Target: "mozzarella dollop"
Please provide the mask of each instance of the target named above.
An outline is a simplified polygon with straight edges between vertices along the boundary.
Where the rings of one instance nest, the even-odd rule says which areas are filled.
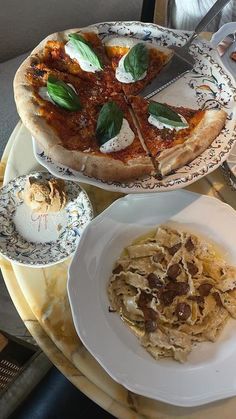
[[[182,115],[178,114],[180,117],[182,121],[182,122],[186,124],[186,127],[175,127],[171,125],[166,124],[159,121],[153,116],[152,117],[151,113],[148,119],[148,122],[153,125],[157,128],[160,129],[167,128],[171,130],[175,130],[178,131],[189,127],[189,126],[186,120]]]
[[[78,62],[80,66],[83,71],[95,73],[96,71],[100,71],[101,69],[98,67],[92,64],[88,61],[83,58],[81,54],[73,45],[69,40],[65,46],[65,51],[68,56],[72,59],[74,59]]]
[[[43,86],[39,88],[38,93],[41,98],[54,104],[56,103],[51,99],[51,98],[47,90],[47,87],[45,86]],[[73,85],[69,83],[65,83],[73,89],[76,94],[77,94],[77,93]]]
[[[146,71],[136,80],[135,81],[131,73],[127,72],[124,67],[124,62],[126,55],[127,57],[128,52],[120,59],[117,69],[116,67],[116,71],[115,75],[117,80],[123,83],[132,83],[145,78],[147,74],[147,71]]]
[[[109,153],[116,152],[122,150],[126,148],[133,143],[135,136],[134,132],[131,129],[127,120],[123,118],[121,129],[118,135],[109,140],[100,147],[100,151],[103,153]]]
[[[138,43],[143,42],[137,39],[125,37],[117,37],[115,36],[105,40],[105,45],[108,47],[112,47],[129,48],[129,50],[133,47]],[[133,79],[132,74],[125,71],[124,66],[124,60],[129,51],[120,59],[117,69],[116,67],[116,79],[121,82],[124,83],[132,83],[136,81],[138,81]],[[146,76],[147,72],[145,71],[138,80],[142,80]],[[144,44],[149,48],[149,44],[145,43]]]
[[[54,103],[49,94],[48,95],[47,87],[45,86],[43,86],[39,88],[38,93],[41,98],[54,104]]]

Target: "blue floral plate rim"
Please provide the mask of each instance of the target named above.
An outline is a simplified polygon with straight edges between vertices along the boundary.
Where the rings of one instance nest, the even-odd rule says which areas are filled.
[[[21,193],[23,191],[26,180],[30,175],[42,179],[49,179],[55,176],[47,172],[33,172],[29,174],[16,177],[0,189],[0,252],[4,257],[12,262],[22,265],[33,267],[46,267],[61,262],[74,253],[83,231],[86,226],[93,217],[93,208],[90,200],[86,192],[77,182],[69,181],[65,181],[65,183],[68,200],[64,210],[63,218],[65,222],[64,228],[60,232],[58,229],[58,236],[56,240],[50,240],[42,242],[31,241],[28,237],[26,238],[21,234],[19,228],[15,224],[14,218],[18,207],[24,205]],[[40,217],[34,217],[32,224],[37,223],[36,228],[41,228],[42,225]],[[47,224],[45,220],[45,226],[51,223],[49,217],[55,216],[47,214]],[[23,230],[27,221],[25,218],[22,222]],[[30,228],[27,234],[31,235]]]

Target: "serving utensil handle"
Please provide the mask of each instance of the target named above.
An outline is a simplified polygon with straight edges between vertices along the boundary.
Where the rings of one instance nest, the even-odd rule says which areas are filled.
[[[207,13],[201,20],[196,27],[193,33],[187,42],[187,43],[183,46],[188,48],[192,42],[205,28],[215,17],[229,2],[231,0],[217,0]]]

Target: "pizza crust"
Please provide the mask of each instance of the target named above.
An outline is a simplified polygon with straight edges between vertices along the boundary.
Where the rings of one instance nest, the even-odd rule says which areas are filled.
[[[80,172],[86,176],[93,177],[105,181],[125,181],[137,178],[140,178],[146,175],[150,175],[153,171],[153,166],[151,160],[148,156],[132,159],[129,164],[126,164],[121,161],[94,154],[86,153],[78,151],[72,151],[66,150],[60,145],[56,145],[50,150],[49,154],[52,154],[52,158],[58,162]]]
[[[203,118],[199,124],[195,127],[190,136],[183,144],[179,144],[169,149],[163,150],[157,159],[158,165],[158,169],[163,177],[164,176],[177,169],[187,164],[192,161],[206,150],[217,136],[218,136],[224,125],[228,114],[223,110],[213,109],[206,110]]]

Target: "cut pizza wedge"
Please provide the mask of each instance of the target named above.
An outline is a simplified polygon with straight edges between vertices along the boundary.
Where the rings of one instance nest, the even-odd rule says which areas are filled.
[[[168,48],[152,44],[132,38],[124,37],[112,37],[105,40],[105,46],[108,57],[111,59],[113,68],[114,68],[116,78],[122,85],[125,95],[134,95],[139,93],[145,86],[151,82],[169,61],[173,55],[173,51]]]
[[[225,123],[227,116],[226,112],[221,109],[195,110],[184,107],[175,107],[155,102],[148,101],[141,97],[135,96],[129,96],[129,102],[131,105],[139,127],[144,142],[152,157],[155,161],[156,167],[161,175],[164,176],[192,161],[204,151],[205,151],[221,131]]]
[[[74,31],[66,31],[50,35],[33,52],[34,55],[38,55],[40,57],[40,61],[50,68],[75,76],[100,87],[101,89],[101,94],[103,94],[103,90],[109,91],[110,93],[114,91],[118,93],[122,91],[121,85],[116,79],[111,63],[107,55],[103,44],[96,31]]]
[[[101,84],[86,80],[68,72],[64,71],[60,71],[54,68],[50,68],[45,62],[38,62],[37,60],[33,60],[30,64],[27,61],[23,66],[25,69],[25,78],[24,85],[29,85],[35,96],[37,96],[37,101],[40,102],[40,98],[47,101],[50,100],[46,87],[48,79],[50,76],[65,83],[73,89],[79,96],[82,105],[86,104],[86,105],[90,104],[92,106],[104,103],[111,95],[111,88],[105,83]],[[19,88],[15,89],[15,96],[17,104],[19,103],[19,114],[26,112],[28,111],[25,107],[21,108],[21,103],[24,99],[25,95],[21,96],[21,93],[17,94],[23,89],[23,85],[20,85]],[[23,75],[21,72],[17,74],[16,83],[19,78],[23,81]]]

